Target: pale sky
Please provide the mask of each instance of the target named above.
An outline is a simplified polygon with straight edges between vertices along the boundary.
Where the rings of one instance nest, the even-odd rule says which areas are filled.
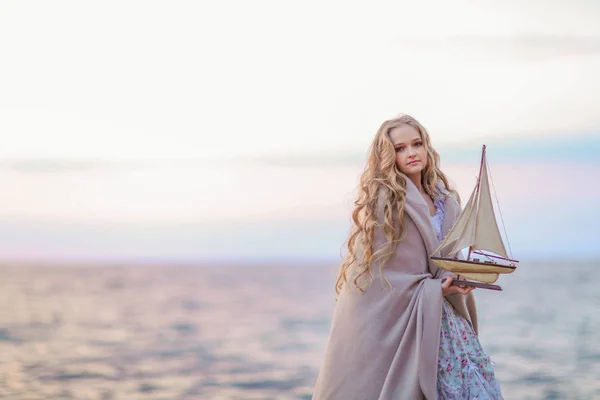
[[[364,153],[381,122],[401,112],[412,114],[429,129],[434,145],[472,142],[461,155],[485,142],[489,143],[490,164],[517,254],[546,254],[547,250],[597,255],[593,234],[599,193],[588,190],[579,208],[562,207],[571,194],[598,177],[598,166],[589,168],[589,141],[562,148],[574,133],[600,134],[600,3],[589,1],[401,1],[375,2],[327,1],[88,1],[4,1],[0,1],[0,234],[0,258],[122,257],[317,256],[336,257],[343,240],[361,163],[327,166],[309,160]],[[562,135],[552,156],[531,162],[522,142],[504,141],[520,150],[511,158],[499,156],[504,136]],[[471,192],[476,174],[478,154],[469,155],[475,162],[441,163],[464,197]],[[287,155],[301,155],[302,165],[234,163],[202,160],[175,162],[171,159],[263,156],[284,162]],[[575,149],[568,160],[564,152]]]
[[[596,111],[600,98],[600,3],[589,1],[418,1],[360,2],[338,1],[218,1],[3,1],[0,9],[0,158],[187,158],[290,153],[353,151],[365,149],[382,120],[401,112],[411,113],[425,124],[438,143],[491,135],[594,131],[600,127],[600,114]]]

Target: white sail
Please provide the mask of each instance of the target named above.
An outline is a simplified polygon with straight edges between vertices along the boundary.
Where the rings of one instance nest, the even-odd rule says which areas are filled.
[[[477,216],[475,239],[472,245],[472,249],[486,250],[491,251],[507,259],[508,257],[506,250],[499,231],[494,212],[490,191],[487,168],[485,159],[482,166],[481,178],[480,176]]]
[[[448,254],[449,257],[453,257],[457,252],[466,247],[471,246],[475,239],[475,218],[473,218],[474,213],[477,190],[475,189],[472,194],[459,217],[452,228],[438,247],[433,254],[438,254],[445,247],[452,245],[452,247]]]
[[[458,252],[464,248],[469,247],[473,249],[486,250],[491,251],[503,257],[508,258],[505,247],[501,238],[493,209],[488,180],[488,175],[485,158],[485,150],[482,157],[482,166],[478,184],[473,191],[469,200],[453,227],[438,247],[433,254],[438,254],[444,248],[448,246],[452,246],[447,257],[452,257]]]

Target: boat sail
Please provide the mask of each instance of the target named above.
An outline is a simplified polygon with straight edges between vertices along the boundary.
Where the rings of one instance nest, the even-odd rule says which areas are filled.
[[[480,172],[476,186],[462,212],[452,228],[431,256],[432,261],[439,267],[471,280],[488,284],[494,283],[498,278],[499,274],[506,274],[514,272],[517,261],[509,257],[500,233],[494,212],[490,190],[486,158],[486,146],[483,145]],[[467,259],[461,259],[461,249],[469,248]],[[442,249],[449,249],[446,257],[441,257]]]

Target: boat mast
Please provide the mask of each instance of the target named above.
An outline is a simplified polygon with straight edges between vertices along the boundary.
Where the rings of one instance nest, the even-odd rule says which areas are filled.
[[[485,158],[486,146],[485,143],[482,148],[482,154],[480,166],[479,177],[478,175],[477,185],[475,189],[477,192],[477,196],[479,196],[479,191],[482,172],[483,164],[485,162]],[[468,254],[467,259],[469,261],[470,257],[472,250],[473,245],[470,245]]]

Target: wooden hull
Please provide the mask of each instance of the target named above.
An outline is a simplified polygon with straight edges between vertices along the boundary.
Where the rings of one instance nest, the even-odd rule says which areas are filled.
[[[499,275],[498,273],[460,273],[460,277],[479,282],[490,284],[494,283],[498,279]]]
[[[499,274],[506,274],[514,272],[517,267],[497,264],[482,263],[457,259],[453,259],[436,257],[431,257],[432,260],[438,267],[460,275],[470,279],[486,283],[492,283],[496,281]]]

